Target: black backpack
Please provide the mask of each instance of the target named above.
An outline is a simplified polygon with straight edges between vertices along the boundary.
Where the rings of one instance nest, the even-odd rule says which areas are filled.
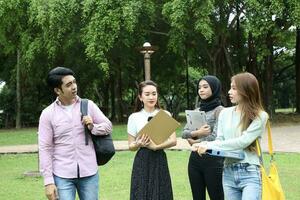
[[[90,135],[93,142],[96,155],[97,161],[98,166],[106,164],[114,155],[115,154],[115,150],[111,134],[105,135],[93,135],[87,127],[86,125],[85,128],[85,144],[88,145],[88,139],[89,135]],[[82,116],[86,116],[88,112],[88,99],[81,99],[81,108],[80,108]]]

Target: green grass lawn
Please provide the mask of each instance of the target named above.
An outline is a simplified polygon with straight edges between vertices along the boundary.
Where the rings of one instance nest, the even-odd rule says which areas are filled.
[[[0,146],[17,145],[33,144],[37,144],[37,128],[24,128],[19,130],[13,129],[0,129]],[[127,129],[126,124],[121,124],[123,125],[114,125],[113,128],[113,133],[112,135],[114,140],[127,140]],[[181,136],[182,127],[178,128],[176,132],[178,136]]]
[[[13,129],[0,129],[0,146],[14,145],[29,144],[37,144],[37,128],[24,128],[19,130]]]
[[[39,200],[46,199],[44,195],[44,190],[42,178],[25,177],[23,174],[24,172],[38,169],[37,164],[37,154],[19,154],[15,155],[0,155],[0,195],[1,199],[16,200],[14,199],[31,200]],[[101,200],[129,200],[130,180],[133,159],[135,154],[134,152],[121,151],[123,152],[117,152],[114,158],[106,165],[100,168],[100,194]],[[300,199],[300,182],[296,179],[300,173],[300,154],[288,153],[276,154],[276,160],[280,174],[281,182],[285,192],[287,200],[296,200]],[[192,200],[187,173],[187,165],[189,154],[187,151],[167,151],[169,165],[172,181],[174,196],[174,200]]]

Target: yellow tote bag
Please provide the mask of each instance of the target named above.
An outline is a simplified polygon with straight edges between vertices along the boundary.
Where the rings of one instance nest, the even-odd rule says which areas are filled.
[[[270,124],[268,120],[267,124],[268,134],[268,147],[269,153],[271,157],[270,164],[269,174],[268,175],[266,171],[263,164],[263,157],[262,159],[261,149],[258,140],[256,140],[257,151],[260,158],[261,165],[260,167],[261,171],[262,185],[262,200],[285,200],[285,198],[283,190],[281,186],[279,177],[276,165],[274,159],[272,141]]]

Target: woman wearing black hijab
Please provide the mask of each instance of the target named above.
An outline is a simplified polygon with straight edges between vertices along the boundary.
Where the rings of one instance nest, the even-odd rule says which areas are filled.
[[[207,155],[205,154],[201,156],[196,152],[191,152],[188,165],[188,171],[189,179],[193,197],[193,200],[206,200],[206,189],[211,200],[224,200],[224,197],[222,183],[223,159],[219,157]],[[217,122],[218,116],[220,112],[223,108],[220,97],[221,93],[221,85],[219,79],[214,76],[208,75],[201,78],[198,83],[198,94],[200,98],[200,107],[195,110],[205,111],[207,124],[206,124],[196,130],[192,130],[186,125],[184,128],[182,135],[183,138],[188,140],[189,144],[191,145],[198,142],[207,141],[211,141],[215,140],[217,132]]]

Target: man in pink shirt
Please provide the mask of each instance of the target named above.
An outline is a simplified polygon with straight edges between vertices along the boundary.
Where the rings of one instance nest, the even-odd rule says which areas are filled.
[[[112,125],[108,118],[105,116],[94,102],[89,100],[88,105],[88,116],[81,117],[80,106],[81,99],[77,95],[77,86],[73,70],[62,67],[56,67],[49,72],[47,79],[47,83],[54,91],[57,96],[56,100],[50,105],[44,109],[40,117],[38,132],[39,134],[39,149],[40,169],[44,178],[45,192],[48,199],[53,200],[57,199],[62,200],[75,200],[76,190],[81,200],[98,200],[99,182],[98,168],[92,140],[88,136],[88,144],[85,143],[85,136],[84,125],[86,125],[93,135],[104,135],[112,133]]]

